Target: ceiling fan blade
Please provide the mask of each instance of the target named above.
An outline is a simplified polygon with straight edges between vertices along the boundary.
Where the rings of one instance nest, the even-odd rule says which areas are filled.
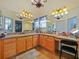
[[[44,1],[44,3],[48,1],[46,0],[42,0],[43,3]]]
[[[39,3],[35,0],[33,1],[37,3]]]
[[[36,5],[36,4],[32,2],[32,5]]]
[[[38,0],[38,2],[41,2],[41,0]]]

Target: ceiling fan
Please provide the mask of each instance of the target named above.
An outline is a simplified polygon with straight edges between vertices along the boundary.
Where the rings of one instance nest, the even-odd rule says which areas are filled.
[[[48,1],[46,0],[30,0],[32,1],[32,5],[36,5],[37,8],[39,8],[45,5],[43,4]]]

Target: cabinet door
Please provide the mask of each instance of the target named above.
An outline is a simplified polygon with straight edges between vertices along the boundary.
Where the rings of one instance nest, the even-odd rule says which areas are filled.
[[[39,45],[43,46],[42,45],[43,35],[40,35],[39,41]]]
[[[46,47],[46,39],[49,37],[45,35],[43,35],[43,37],[42,44],[45,49]]]
[[[55,52],[55,42],[54,37],[49,36],[48,40],[47,38],[46,41],[46,47],[49,51],[54,52]]]
[[[39,46],[38,45],[38,35],[34,35],[33,38],[33,47]]]
[[[79,40],[78,42],[78,59],[79,57]],[[78,37],[78,39],[79,39],[79,38]]]
[[[16,55],[16,38],[8,38],[10,39],[5,39],[4,42],[4,59],[5,59],[12,56]]]
[[[4,51],[1,51],[2,47],[2,43],[1,45],[2,41],[0,39],[0,59],[2,59],[1,55],[2,57],[2,52]]]
[[[40,45],[43,47],[45,47],[45,39],[44,35],[40,35]]]
[[[18,37],[17,40],[17,53],[20,53],[26,50],[25,47],[25,41],[24,37]]]
[[[46,39],[49,37],[45,35],[40,35],[40,45],[44,47],[46,46]]]
[[[27,49],[31,49],[33,46],[32,47],[33,43],[32,40],[32,36],[27,36]]]
[[[27,41],[28,37],[26,36],[27,37],[23,37],[23,38],[25,42],[24,41],[25,45],[24,43],[25,47],[25,52],[27,49]]]

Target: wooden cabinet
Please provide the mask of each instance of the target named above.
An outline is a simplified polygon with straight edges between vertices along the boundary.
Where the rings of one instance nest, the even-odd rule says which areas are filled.
[[[2,51],[3,53],[2,48],[2,40],[0,40],[0,59],[2,59]]]
[[[32,38],[34,37],[31,36],[27,36],[27,49],[31,49],[33,46]]]
[[[23,38],[25,42],[24,41],[25,45],[24,43],[25,47],[25,51],[27,51],[27,39],[28,39],[26,35],[24,38],[23,36]]]
[[[40,44],[41,46],[46,48],[46,40],[48,36],[44,35],[40,35]]]
[[[47,35],[43,35],[43,47],[47,48],[46,47],[47,45],[46,41],[48,38],[48,36]]]
[[[19,53],[20,53],[26,50],[26,45],[25,38],[23,37],[18,37],[17,40],[17,45],[16,43],[17,47],[16,49],[18,54]]]
[[[55,42],[55,38],[52,36],[40,34],[41,35],[30,35],[24,36],[13,38],[7,38],[3,40],[0,40],[0,59],[6,59],[9,57],[16,55],[17,55],[17,54],[30,49],[39,45],[45,48],[54,53],[55,51],[55,45],[56,47]],[[2,57],[3,57],[4,58],[2,58]]]
[[[78,59],[79,57],[79,41],[77,42],[78,44]],[[79,38],[78,37],[78,39],[79,39]]]
[[[38,42],[39,44],[38,39],[38,35],[34,35],[33,38],[33,47],[34,47],[38,46]]]
[[[40,46],[45,47],[45,36],[44,35],[40,35]]]
[[[3,52],[4,56],[4,59],[5,59],[12,56],[16,55],[16,38],[10,38],[2,40],[4,41],[4,54]]]
[[[54,53],[55,51],[55,41],[53,36],[44,35],[40,35],[40,46],[42,46],[48,50]]]
[[[40,35],[39,40],[39,45],[44,46],[42,44],[43,36],[44,35]]]
[[[46,48],[52,52],[56,51],[55,50],[55,42],[54,37],[49,36],[47,40],[46,38]]]

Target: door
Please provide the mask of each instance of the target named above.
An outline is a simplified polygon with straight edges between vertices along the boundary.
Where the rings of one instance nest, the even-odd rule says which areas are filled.
[[[15,21],[15,32],[22,32],[22,21]]]

